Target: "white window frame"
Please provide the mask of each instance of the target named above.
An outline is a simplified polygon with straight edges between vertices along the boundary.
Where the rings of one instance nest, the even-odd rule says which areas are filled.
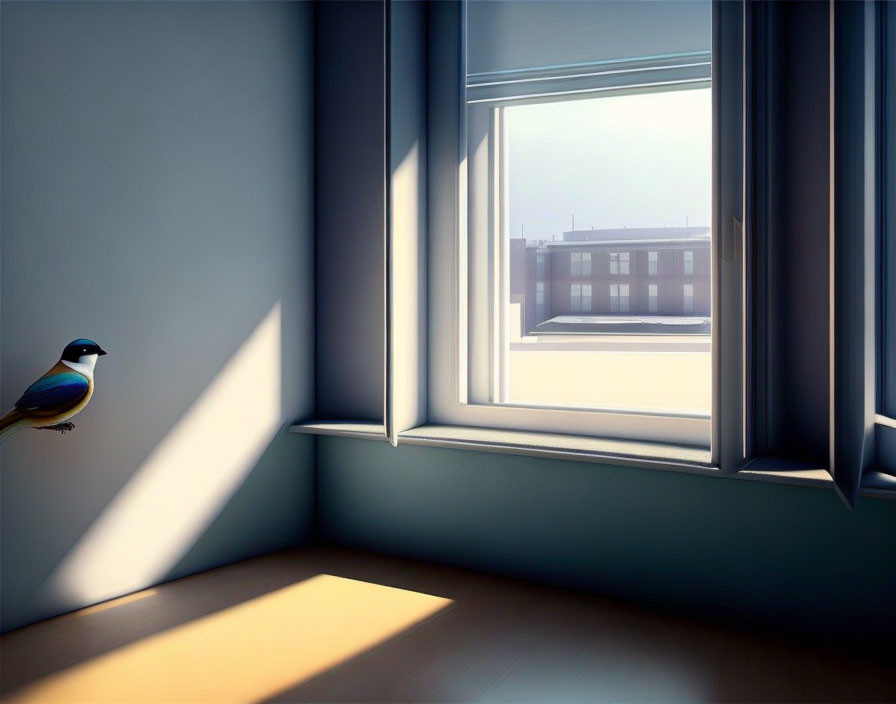
[[[683,253],[683,272],[684,276],[694,276],[694,250],[685,250]]]
[[[648,251],[647,255],[648,263],[648,276],[657,276],[658,268],[658,251]]]
[[[630,284],[619,284],[619,313],[626,313],[630,312]]]
[[[486,248],[478,258],[468,229],[479,213],[489,211],[478,197],[500,193],[507,185],[492,176],[486,193],[477,193],[467,185],[476,176],[477,158],[501,162],[502,106],[518,100],[508,94],[519,87],[484,80],[467,90],[457,76],[464,76],[462,32],[465,8],[459,5],[456,18],[438,22],[438,76],[430,85],[440,87],[430,101],[430,169],[430,198],[430,328],[429,415],[432,423],[539,431],[711,447],[711,463],[724,469],[742,464],[741,367],[741,283],[742,253],[740,227],[743,218],[741,93],[735,80],[725,92],[713,81],[714,144],[713,329],[713,399],[711,415],[605,408],[589,410],[501,404],[501,365],[486,353],[501,346],[500,334],[475,342],[469,332],[477,316],[475,300],[500,298],[505,281],[494,280],[483,288],[503,253]],[[723,62],[729,75],[740,76],[742,62],[740,35],[733,32],[724,45],[718,41],[719,26],[729,28],[742,21],[742,4],[713,4],[713,60]],[[599,69],[574,79],[579,96],[633,89],[623,85],[628,67],[617,63],[611,74]],[[670,59],[665,67],[651,67],[638,77],[664,75],[672,83],[708,84],[708,66],[693,60],[679,67]],[[485,150],[468,150],[466,109],[486,107],[488,129],[499,136]],[[499,207],[486,222],[503,226]],[[493,361],[477,367],[470,362],[477,356]],[[718,341],[723,334],[727,340],[723,353]],[[555,89],[565,86],[564,79],[551,83]],[[718,401],[724,392],[727,400],[724,410]],[[450,77],[450,62],[460,73]],[[500,332],[505,326],[495,325],[488,329]],[[718,303],[723,298],[728,304],[723,310]]]
[[[658,284],[647,284],[648,292],[647,290],[648,297],[648,313],[656,313],[658,309]]]

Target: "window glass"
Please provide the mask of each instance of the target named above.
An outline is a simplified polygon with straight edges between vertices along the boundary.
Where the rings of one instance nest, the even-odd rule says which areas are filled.
[[[712,92],[710,87],[711,3],[564,2],[562,13],[555,3],[485,2],[467,3],[466,187],[470,393],[475,402],[565,409],[655,411],[710,415],[712,392],[710,273],[693,267],[693,260],[710,262],[712,203]],[[532,31],[561,17],[589,16],[569,27],[588,39],[570,43],[563,33]],[[701,253],[692,259],[690,310],[685,316],[681,281],[684,252]],[[510,252],[526,251],[511,263]],[[664,251],[664,268],[659,267],[659,252]],[[481,335],[477,326],[494,326]]]
[[[694,273],[694,252],[691,250],[685,250],[683,254],[684,271],[684,275],[688,276],[692,276]]]

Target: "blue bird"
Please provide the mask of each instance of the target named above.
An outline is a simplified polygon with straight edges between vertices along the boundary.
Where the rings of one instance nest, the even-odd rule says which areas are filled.
[[[66,346],[59,361],[45,374],[32,384],[15,404],[15,409],[0,420],[0,440],[24,428],[49,429],[64,432],[72,430],[75,426],[67,421],[82,410],[91,399],[94,389],[94,370],[98,357],[107,354],[96,342],[81,338],[73,341]]]

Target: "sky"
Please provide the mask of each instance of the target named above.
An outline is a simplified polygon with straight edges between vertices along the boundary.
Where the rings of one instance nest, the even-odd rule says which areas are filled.
[[[550,239],[571,228],[574,213],[576,229],[681,226],[710,226],[711,203],[711,90],[707,88],[635,95],[574,100],[508,107],[505,114],[508,140],[510,237],[520,237],[523,226],[526,239]]]

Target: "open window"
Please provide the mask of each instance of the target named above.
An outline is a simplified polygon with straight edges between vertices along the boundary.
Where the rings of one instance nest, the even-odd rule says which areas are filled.
[[[430,315],[445,323],[431,328],[430,415],[436,422],[664,442],[709,449],[712,444],[715,372],[713,340],[716,263],[714,190],[721,167],[739,173],[738,160],[722,165],[712,151],[720,104],[714,95],[713,4],[699,1],[675,3],[578,2],[560,3],[461,2],[457,22],[462,50],[453,66],[457,108],[449,115],[431,113],[430,145],[458,136],[456,215],[449,220],[430,218]],[[450,62],[440,55],[445,81],[431,76],[431,85],[449,86]],[[451,24],[440,20],[430,24],[442,31]],[[450,8],[432,7],[431,12],[450,14]]]

